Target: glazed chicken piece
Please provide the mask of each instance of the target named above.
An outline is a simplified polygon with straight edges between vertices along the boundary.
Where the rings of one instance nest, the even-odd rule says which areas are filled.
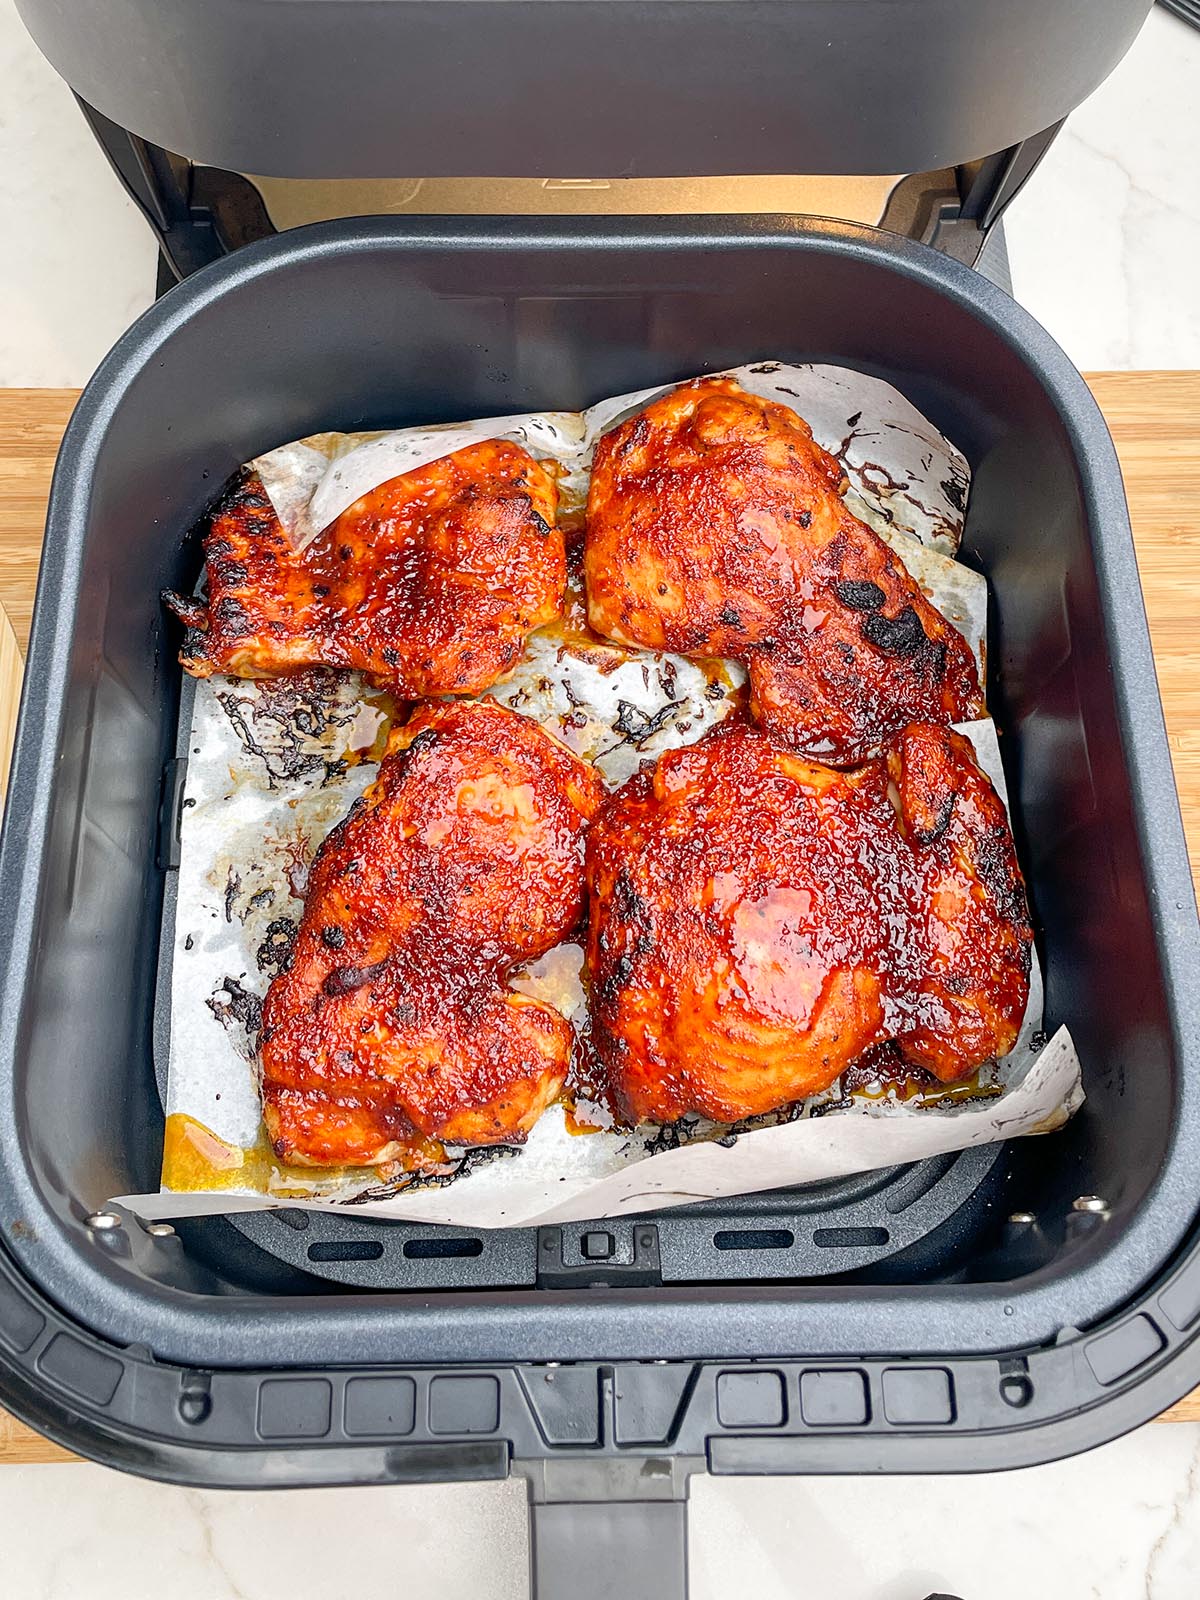
[[[318,665],[357,669],[404,700],[444,693],[480,693],[513,668],[528,633],[561,612],[566,573],[562,532],[556,527],[557,487],[546,468],[513,443],[486,440],[397,477],[363,496],[302,550],[293,549],[256,472],[244,471],[211,515],[204,539],[208,601],[165,594],[164,600],[189,627],[180,661],[197,678],[222,673],[251,678],[282,676]]]
[[[260,1046],[265,1124],[277,1154],[291,1164],[359,1166],[399,1160],[420,1136],[466,1145],[520,1142],[562,1086],[571,1053],[571,1028],[556,1009],[505,987],[511,969],[543,955],[579,922],[583,901],[583,835],[603,791],[592,771],[533,722],[495,703],[427,705],[396,733],[373,786],[323,842],[312,866],[305,906],[290,966],[273,980],[264,1003]]]
[[[1013,1047],[1028,998],[1031,934],[1022,880],[1004,808],[963,737],[942,725],[914,724],[903,731],[888,757],[847,773],[807,761],[746,724],[725,726],[694,745],[666,753],[609,799],[592,827],[586,852],[590,919],[588,965],[595,1043],[621,1115],[629,1121],[669,1122],[693,1112],[723,1123],[766,1112],[825,1089],[855,1060],[874,1046],[893,1040],[908,1061],[952,1082]]]
[[[843,767],[877,753],[888,738],[913,719],[950,723],[982,715],[983,702],[974,659],[965,640],[931,604],[889,546],[849,512],[842,499],[843,470],[792,410],[743,391],[733,379],[715,378],[686,385],[655,401],[601,439],[596,449],[588,503],[585,556],[589,619],[595,630],[623,643],[689,655],[734,657],[748,664],[753,714],[767,730],[809,756]]]

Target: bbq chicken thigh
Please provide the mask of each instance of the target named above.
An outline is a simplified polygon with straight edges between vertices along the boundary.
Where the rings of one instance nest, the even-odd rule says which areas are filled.
[[[588,503],[585,554],[589,619],[594,629],[620,642],[689,655],[739,658],[749,669],[752,708],[762,726],[803,753],[839,767],[878,753],[885,741],[911,720],[952,723],[982,715],[983,703],[974,659],[965,640],[930,603],[890,547],[845,508],[841,466],[812,437],[808,425],[788,408],[747,393],[731,378],[699,380],[665,395],[603,437],[596,448]]]
[[[277,1155],[300,1165],[372,1165],[403,1158],[419,1136],[470,1145],[520,1142],[560,1089],[568,1067],[572,1035],[567,1021],[552,1007],[505,987],[510,970],[545,953],[575,928],[583,906],[583,834],[603,794],[595,774],[536,724],[496,703],[459,703],[424,706],[394,737],[374,784],[322,844],[312,866],[305,906],[290,966],[273,980],[264,1003],[260,1044],[265,1122]]]
[[[916,723],[902,731],[888,757],[847,773],[809,762],[747,725],[727,725],[694,745],[666,753],[608,800],[590,831],[587,853],[589,908],[588,965],[595,1043],[622,1118],[667,1123],[694,1112],[723,1123],[766,1112],[824,1089],[870,1047],[893,1040],[908,1060],[951,1082],[1013,1047],[1028,996],[1031,935],[1022,881],[1004,809],[964,737],[943,726]]]
[[[445,693],[479,694],[511,670],[530,631],[560,614],[566,575],[563,535],[556,525],[557,487],[546,468],[513,443],[486,440],[399,476],[364,495],[302,550],[293,548],[256,473],[245,471],[213,512],[204,538],[208,600],[163,596],[188,627],[181,662],[196,677],[225,673],[248,678],[282,676],[318,665],[357,669],[404,700]]]

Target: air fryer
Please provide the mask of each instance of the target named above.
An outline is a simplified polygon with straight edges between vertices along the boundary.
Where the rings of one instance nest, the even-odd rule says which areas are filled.
[[[569,1553],[584,1536],[629,1557],[622,1593],[679,1592],[689,1472],[957,1471],[1048,1459],[1112,1436],[1159,1410],[1200,1379],[1196,989],[1200,939],[1120,478],[1110,440],[1083,381],[1035,322],[970,266],[1065,114],[1112,68],[1143,20],[1146,4],[1009,6],[588,0],[467,6],[448,0],[349,7],[320,0],[233,0],[202,8],[127,0],[117,26],[108,7],[19,0],[30,30],[64,75],[159,238],[170,289],[108,356],[73,417],[56,471],[0,865],[5,985],[0,1133],[0,1366],[4,1403],[85,1454],[177,1482],[371,1482],[526,1474],[540,1592],[608,1593]],[[157,592],[194,583],[200,553],[183,535],[227,473],[265,447],[324,428],[365,428],[588,402],[762,355],[851,365],[891,380],[965,450],[974,472],[963,556],[988,574],[992,605],[991,683],[1047,979],[1047,1020],[1070,1023],[1084,1060],[1087,1106],[1061,1133],[824,1184],[612,1222],[484,1233],[280,1210],[148,1230],[103,1202],[156,1184],[163,1122],[155,1075],[157,930],[172,897],[172,772],[185,689]],[[330,222],[276,233],[265,197],[277,182],[392,180],[399,150],[409,172],[590,178],[853,172],[895,174],[877,229],[792,215],[686,219],[407,216]],[[283,307],[304,341],[272,331]]]

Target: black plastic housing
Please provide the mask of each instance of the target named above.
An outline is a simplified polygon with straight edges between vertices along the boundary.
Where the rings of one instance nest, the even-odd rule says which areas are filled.
[[[572,0],[188,0],[17,0],[17,9],[44,54],[83,100],[124,128],[195,162],[277,177],[522,176],[622,177],[757,173],[860,174],[913,173],[983,158],[1053,126],[1097,87],[1126,52],[1150,8],[1150,0],[965,0]]]
[[[934,1470],[1029,1463],[1085,1447],[1146,1419],[1200,1380],[1200,1024],[1196,989],[1200,936],[1119,471],[1107,431],[1085,384],[1046,334],[1009,297],[972,271],[913,242],[837,224],[772,217],[759,223],[380,219],[307,228],[240,251],[169,292],[120,342],[87,388],[67,431],[55,476],[0,861],[0,1399],[48,1433],[113,1464],[180,1481],[325,1483],[504,1475],[510,1463],[600,1457],[706,1462],[712,1471]],[[728,1276],[661,1279],[658,1217],[635,1225],[631,1246],[645,1273],[631,1282],[599,1266],[572,1277],[563,1239],[554,1266],[455,1289],[432,1286],[417,1258],[409,1290],[347,1290],[262,1251],[226,1223],[191,1224],[162,1239],[129,1225],[102,1233],[83,1219],[111,1195],[156,1184],[161,1128],[151,1037],[159,925],[169,867],[160,866],[160,789],[175,746],[181,675],[158,591],[194,580],[200,551],[181,534],[236,465],[270,445],[323,428],[360,428],[562,406],[759,357],[840,361],[892,380],[966,451],[975,472],[963,556],[987,573],[993,602],[989,697],[998,720],[1046,976],[1048,1025],[1070,1024],[1084,1063],[1088,1105],[1061,1134],[1014,1145],[978,1175],[994,1186],[944,1252],[924,1255],[906,1283],[870,1266],[821,1280],[792,1255],[769,1278],[730,1259]],[[768,1232],[813,1202],[802,1192],[753,1201]],[[734,1236],[746,1226],[744,1204],[713,1224]]]

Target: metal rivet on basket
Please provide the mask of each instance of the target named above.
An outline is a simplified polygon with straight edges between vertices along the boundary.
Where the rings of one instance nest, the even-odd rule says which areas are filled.
[[[1076,1198],[1073,1202],[1072,1209],[1077,1212],[1089,1214],[1105,1213],[1108,1209],[1107,1202],[1101,1197],[1094,1195],[1085,1195]]]
[[[1008,1219],[1009,1223],[1016,1225],[1030,1225],[1036,1223],[1036,1218],[1034,1214],[1026,1211],[1019,1211],[1011,1214]]]
[[[112,1212],[100,1211],[87,1215],[84,1220],[87,1227],[95,1231],[106,1232],[118,1229],[123,1226],[123,1220],[119,1214]]]
[[[164,1222],[155,1222],[147,1225],[146,1231],[150,1236],[158,1238],[175,1236],[175,1230],[171,1224]]]

